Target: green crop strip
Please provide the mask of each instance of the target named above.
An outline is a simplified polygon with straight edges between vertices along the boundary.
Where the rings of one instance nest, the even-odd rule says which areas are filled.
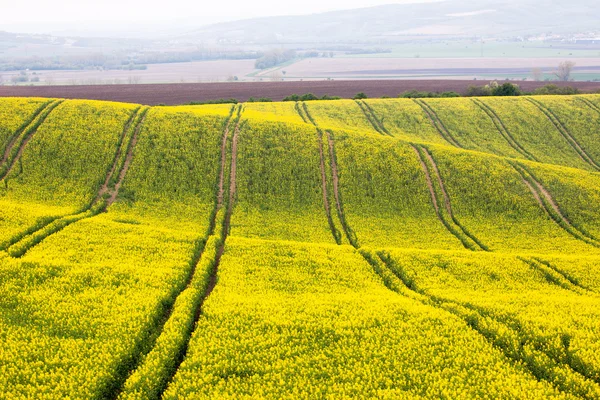
[[[336,190],[331,185],[332,180],[326,178],[332,174],[331,165],[331,161],[329,164],[324,160],[329,159],[331,160],[330,147],[324,145],[324,138],[325,134],[315,121],[309,111],[306,103],[302,103],[302,107],[298,106],[296,109],[302,119],[310,123],[315,126],[318,136],[320,163],[320,170],[322,182],[323,204],[330,228],[333,237],[338,245],[342,244],[342,234],[336,226],[331,210],[330,194]],[[340,222],[343,229],[343,223]],[[326,135],[329,139],[329,134]]]

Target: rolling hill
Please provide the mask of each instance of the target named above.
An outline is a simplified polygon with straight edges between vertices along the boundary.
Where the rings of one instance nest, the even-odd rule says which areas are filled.
[[[475,2],[463,0],[446,0],[437,2],[396,4],[299,16],[286,16],[259,18],[209,25],[179,37],[179,39],[194,39],[252,43],[282,43],[331,42],[356,43],[404,40],[408,37],[446,36],[455,37],[487,36],[492,37],[512,37],[550,33],[583,33],[597,30],[598,9],[595,2],[590,0],[578,0],[566,3],[545,0],[541,1],[486,0]]]
[[[600,141],[600,95],[502,98],[386,99],[159,107],[86,100],[0,98],[0,386],[8,399],[107,398],[115,399],[246,398],[570,398],[600,398]]]

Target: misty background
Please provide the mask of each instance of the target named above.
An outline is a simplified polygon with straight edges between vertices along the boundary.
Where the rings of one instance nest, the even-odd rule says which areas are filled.
[[[0,9],[0,85],[51,85],[241,81],[369,79],[440,79],[565,80],[555,74],[559,64],[568,62],[573,66],[567,80],[600,81],[600,14],[596,1],[576,0],[561,3],[548,0],[414,1],[309,0],[301,2],[262,1],[250,2],[236,0],[207,4],[185,0],[162,1],[142,0],[93,2],[89,1],[61,0],[52,2],[33,0],[2,5]]]

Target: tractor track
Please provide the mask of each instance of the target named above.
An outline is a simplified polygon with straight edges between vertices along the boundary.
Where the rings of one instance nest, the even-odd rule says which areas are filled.
[[[0,165],[0,181],[5,180],[12,170],[16,163],[20,160],[27,145],[39,128],[45,121],[51,112],[63,102],[63,100],[57,100],[48,104],[19,135],[15,136],[13,141],[11,143],[5,150],[2,162]],[[10,158],[18,141],[20,140],[16,154],[12,158]]]
[[[116,200],[121,187],[133,159],[133,155],[139,136],[142,127],[145,121],[149,108],[142,111],[140,119],[134,130],[132,138],[128,145],[126,157],[122,167],[121,168],[118,175],[118,179],[111,191],[109,188],[110,195],[105,204],[102,211],[104,211],[113,204]]]
[[[488,115],[501,135],[508,143],[513,149],[526,158],[535,161],[540,161],[529,152],[521,145],[517,141],[510,132],[504,123],[493,108],[479,99],[473,98],[472,97],[471,101],[475,104]]]
[[[526,336],[526,330],[518,320],[509,316],[502,316],[509,321],[503,321],[494,313],[475,305],[433,295],[417,287],[413,281],[409,279],[402,267],[396,265],[390,256],[382,251],[377,251],[375,256],[370,254],[364,257],[371,265],[375,271],[384,281],[389,290],[456,316],[463,321],[489,344],[515,363],[520,364],[539,381],[545,381],[562,393],[573,394],[574,390],[578,391],[577,395],[584,398],[591,399],[596,398],[584,389],[574,388],[567,383],[553,378],[553,365],[548,365],[548,360],[558,367],[566,367],[583,378],[594,383],[596,387],[596,392],[600,393],[599,381],[585,367],[574,353],[566,345],[564,349],[567,355],[563,359],[547,351],[543,344]],[[506,331],[511,333],[517,340],[506,338]]]
[[[411,147],[417,156],[426,179],[433,205],[438,218],[450,233],[454,235],[463,245],[467,249],[474,251],[490,251],[488,247],[481,242],[462,225],[455,216],[452,208],[450,199],[441,176],[437,164],[428,149],[412,144]],[[440,188],[443,201],[443,207],[438,201],[432,174],[435,174],[437,183]],[[446,209],[446,212],[450,218],[450,221],[445,218],[441,208]],[[429,171],[428,161],[433,171]]]
[[[230,230],[231,218],[235,202],[237,189],[237,165],[238,143],[239,136],[242,125],[241,116],[243,110],[243,106],[238,106],[238,113],[231,144],[231,160],[229,174],[229,191],[227,204],[224,204],[224,195],[221,200],[217,199],[217,204],[214,215],[216,216],[221,208],[226,207],[225,214],[223,220],[221,235],[215,258],[213,262],[208,281],[198,306],[194,311],[192,329],[187,336],[185,342],[176,359],[176,361],[171,373],[167,378],[160,392],[160,399],[168,387],[173,380],[178,370],[188,354],[190,341],[194,330],[203,312],[205,302],[209,297],[218,283],[218,273],[221,259],[225,251],[226,241],[229,235]],[[224,185],[218,189],[220,194],[225,186],[220,173],[219,176],[219,185]],[[226,146],[222,148],[222,159],[226,157]],[[211,229],[213,235],[215,223],[213,223]],[[226,132],[230,131],[227,127]],[[226,143],[226,136],[224,140]]]
[[[414,102],[421,107],[428,117],[430,121],[442,137],[444,139],[450,144],[454,146],[460,148],[464,148],[458,142],[450,133],[449,131],[435,112],[426,102],[420,99],[413,99]]]
[[[367,105],[364,101],[359,100],[355,100],[355,102],[359,107],[368,121],[377,132],[378,133],[385,136],[391,136],[390,134],[380,121],[377,118],[373,112],[373,110],[369,107]]]
[[[16,130],[7,144],[2,158],[0,161],[0,166],[7,162],[10,156],[12,149],[22,134],[38,117],[53,101],[47,101],[38,107],[31,116],[28,120],[27,120]]]
[[[576,99],[582,102],[595,111],[599,114],[600,114],[600,107],[595,104],[586,98],[582,97],[576,97]]]
[[[600,171],[600,167],[573,136],[568,129],[552,111],[551,109],[540,102],[530,97],[526,97],[527,100],[536,106],[539,110],[543,112],[563,137],[579,155],[582,160],[598,171]]]
[[[574,225],[563,213],[555,200],[550,193],[538,180],[529,169],[517,163],[511,162],[511,166],[518,172],[521,177],[523,182],[528,188],[534,197],[536,201],[542,210],[565,231],[577,239],[595,247],[600,248],[600,241],[592,235],[580,228]]]
[[[94,216],[106,211],[109,206],[113,204],[117,197],[120,187],[129,167],[133,156],[133,150],[137,141],[137,137],[142,126],[147,112],[150,108],[146,108],[139,113],[136,110],[134,117],[130,117],[124,128],[121,138],[125,138],[135,120],[135,116],[139,118],[133,131],[133,135],[128,147],[126,160],[118,175],[118,180],[114,188],[110,188],[108,183],[105,188],[105,183],[110,181],[116,171],[123,144],[123,140],[121,140],[114,157],[112,166],[106,175],[104,182],[99,189],[95,197],[87,207],[82,211],[53,219],[34,230],[28,229],[25,234],[20,234],[12,240],[6,250],[11,257],[16,258],[20,258],[33,248],[52,235],[61,231],[68,226],[74,223]],[[107,199],[104,198],[108,195]]]
[[[374,121],[376,121],[378,125],[382,132],[383,132],[389,136],[394,137],[385,126],[383,122],[383,119],[378,118],[375,112],[371,106],[364,100],[362,100],[362,103],[365,108],[372,116]]]
[[[110,182],[115,172],[118,167],[119,160],[123,151],[123,144],[130,129],[136,118],[141,107],[137,107],[133,112],[126,124],[124,128],[121,136],[119,140],[119,144],[113,160],[112,166],[107,174],[104,182],[101,186],[92,204],[94,204],[101,200],[104,195],[109,192],[110,188]]]
[[[343,229],[350,244],[354,247],[358,249],[360,246],[356,235],[347,222],[343,207],[339,186],[339,176],[333,136],[330,131],[326,131],[325,134],[327,138],[332,174],[332,180],[334,191],[334,197],[339,218]]]
[[[148,336],[149,343],[136,351],[131,358],[124,363],[127,367],[122,369],[118,379],[104,390],[108,398],[117,400],[122,392],[129,377],[143,365],[144,357],[152,352],[164,331],[165,326],[172,316],[176,305],[179,298],[190,289],[194,282],[199,264],[204,255],[209,238],[215,234],[217,217],[224,204],[225,178],[225,170],[227,163],[227,145],[230,135],[232,124],[236,123],[235,132],[239,130],[239,118],[234,122],[235,118],[234,114],[236,107],[232,107],[231,112],[225,124],[221,137],[219,170],[216,182],[216,194],[213,209],[209,218],[209,223],[206,234],[197,241],[190,263],[190,269],[183,284],[175,290],[170,300],[160,315],[152,331]],[[194,327],[200,315],[202,305],[214,287],[217,272],[218,260],[216,259],[212,266],[207,286],[194,310],[193,321],[190,331],[186,333],[186,340],[183,348],[179,348],[174,356],[174,368],[165,368],[171,372],[162,382],[152,382],[156,385],[151,392],[163,393],[174,376],[185,356]]]
[[[310,113],[306,104],[303,102],[301,108],[297,102],[296,106],[297,106],[296,110],[303,120],[313,125],[316,129],[319,150],[320,162],[320,170],[323,199],[323,203],[331,232],[336,244],[341,245],[342,241],[341,233],[340,233],[335,224],[331,210],[331,205],[329,199],[329,193],[327,181],[327,174],[324,150],[324,142],[323,138],[325,134],[315,121]]]

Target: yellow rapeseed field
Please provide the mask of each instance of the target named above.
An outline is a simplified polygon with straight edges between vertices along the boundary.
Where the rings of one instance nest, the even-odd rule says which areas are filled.
[[[161,107],[82,100],[0,98],[0,399],[316,399],[375,398],[398,399],[599,399],[600,391],[600,95],[497,98],[347,100]]]

